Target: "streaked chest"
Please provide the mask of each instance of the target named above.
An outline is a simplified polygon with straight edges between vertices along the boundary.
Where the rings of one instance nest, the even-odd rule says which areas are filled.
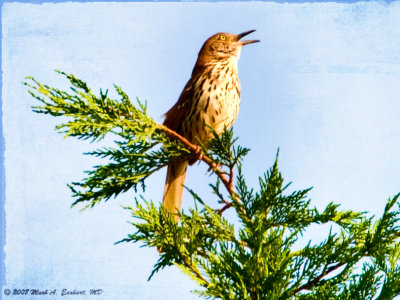
[[[196,136],[201,142],[211,138],[210,130],[207,127],[207,125],[211,126],[217,133],[221,134],[225,127],[231,127],[237,116],[239,110],[240,100],[240,85],[238,75],[237,62],[237,58],[231,58],[226,60],[217,62],[209,65],[201,74],[198,74],[191,88],[194,89],[192,100],[193,104],[190,109],[187,117],[183,125],[185,135],[193,141]]]

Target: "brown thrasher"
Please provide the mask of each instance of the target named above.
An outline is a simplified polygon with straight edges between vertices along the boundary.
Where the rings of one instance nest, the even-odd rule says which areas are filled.
[[[250,40],[240,41],[241,38],[255,31],[251,30],[240,34],[218,33],[206,40],[200,51],[190,79],[184,88],[177,102],[165,115],[164,125],[181,135],[193,143],[200,142],[204,144],[213,137],[207,125],[213,128],[218,134],[222,133],[225,127],[230,128],[237,117],[240,101],[240,86],[237,66],[242,46],[260,41],[258,40]],[[168,167],[163,200],[163,205],[171,212],[175,213],[179,211],[181,206],[181,201],[187,166],[190,161],[187,157],[171,162]]]

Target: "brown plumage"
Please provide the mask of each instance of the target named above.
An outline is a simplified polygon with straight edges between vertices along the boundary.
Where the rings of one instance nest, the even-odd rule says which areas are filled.
[[[237,64],[242,46],[259,41],[255,40],[239,41],[242,37],[255,31],[251,30],[240,34],[218,33],[210,37],[203,45],[200,51],[190,79],[184,88],[177,102],[165,115],[164,125],[175,131],[186,138],[191,142],[196,144],[199,140],[205,145],[212,135],[207,125],[211,126],[220,135],[225,128],[231,127],[237,116],[240,102],[240,85],[238,75]],[[180,210],[183,190],[188,160],[183,158],[170,163],[168,168],[163,200],[163,205],[171,212],[176,212]]]

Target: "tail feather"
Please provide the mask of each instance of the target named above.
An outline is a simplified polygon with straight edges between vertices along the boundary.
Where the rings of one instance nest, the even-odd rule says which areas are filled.
[[[187,160],[180,160],[171,163],[168,167],[163,200],[163,204],[166,209],[172,213],[176,213],[180,210],[182,197],[188,162]],[[176,221],[180,218],[177,216],[174,217]]]

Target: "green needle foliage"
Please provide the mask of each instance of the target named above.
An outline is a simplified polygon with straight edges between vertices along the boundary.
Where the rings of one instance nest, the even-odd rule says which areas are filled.
[[[132,214],[135,232],[119,242],[139,242],[143,245],[161,249],[160,255],[149,278],[165,267],[175,265],[199,284],[199,290],[194,291],[205,298],[222,299],[357,299],[391,299],[400,294],[400,219],[399,194],[389,199],[380,218],[371,216],[364,212],[342,211],[337,204],[330,203],[321,212],[311,205],[311,201],[307,196],[310,189],[290,192],[279,170],[277,156],[271,168],[259,178],[258,187],[249,188],[242,170],[243,160],[249,149],[239,146],[231,130],[227,130],[220,136],[215,134],[213,139],[206,147],[202,145],[202,160],[209,165],[215,176],[215,183],[209,185],[216,199],[214,207],[209,207],[192,189],[188,189],[196,204],[187,212],[179,212],[179,222],[160,205],[139,196],[132,207],[126,207]],[[68,117],[55,129],[65,135],[98,142],[108,134],[115,135],[115,148],[103,148],[85,154],[105,158],[105,163],[87,172],[87,178],[69,185],[75,199],[73,205],[83,202],[85,209],[130,189],[145,188],[145,179],[175,158],[195,153],[199,149],[152,120],[146,113],[146,105],[137,100],[133,104],[119,86],[114,86],[120,100],[111,100],[106,92],[95,96],[84,82],[70,74],[60,73],[70,81],[71,88],[68,92],[44,85],[30,77],[25,82],[32,96],[41,103],[32,109],[38,113]],[[311,227],[324,229],[330,226],[325,239],[319,243],[304,240],[303,234]],[[228,209],[236,211],[236,220],[226,218],[223,213]]]
[[[27,81],[23,84],[29,87],[29,93],[40,102],[41,106],[34,106],[33,111],[37,113],[68,117],[68,121],[56,126],[56,130],[67,137],[72,136],[93,142],[103,139],[106,134],[113,134],[115,138],[115,148],[103,148],[84,154],[105,158],[112,162],[99,166],[95,166],[93,170],[87,172],[88,176],[80,182],[74,182],[68,186],[76,199],[72,206],[82,202],[89,203],[85,207],[92,207],[101,201],[106,200],[132,188],[136,190],[138,186],[145,188],[145,179],[153,173],[166,165],[173,157],[180,157],[189,153],[180,142],[170,140],[160,126],[146,114],[146,105],[137,100],[137,106],[134,105],[120,87],[114,86],[121,100],[113,100],[108,97],[108,90],[104,94],[100,89],[100,96],[95,96],[85,83],[71,74],[56,71],[68,78],[71,84],[71,91],[67,92],[41,84],[31,77],[27,77]]]

